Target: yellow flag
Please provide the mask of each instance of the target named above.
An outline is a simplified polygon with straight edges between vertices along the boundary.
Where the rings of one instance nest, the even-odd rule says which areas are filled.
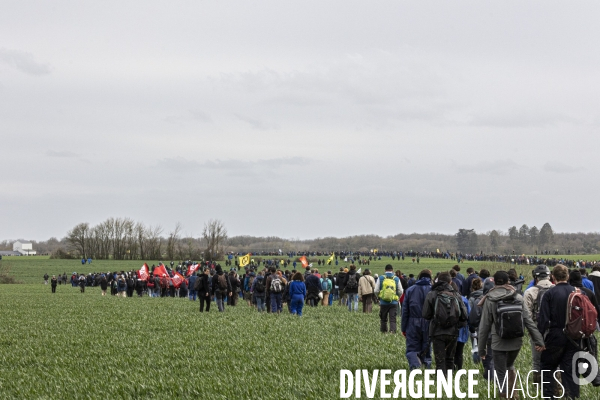
[[[332,254],[328,260],[327,263],[328,265],[332,265],[330,264],[334,261],[335,255],[335,253],[332,253]]]
[[[239,258],[239,266],[240,268],[249,265],[250,261],[250,253],[247,254],[247,255],[240,257]]]

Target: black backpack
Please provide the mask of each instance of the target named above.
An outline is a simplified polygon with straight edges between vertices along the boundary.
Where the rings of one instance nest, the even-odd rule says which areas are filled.
[[[259,293],[264,293],[265,290],[264,277],[261,276],[256,278],[255,291]]]
[[[442,328],[458,327],[459,323],[466,321],[466,316],[464,314],[460,303],[462,299],[459,300],[454,291],[447,291],[445,290],[440,292],[436,295],[434,309],[434,322]]]
[[[219,275],[218,274],[217,278],[219,289],[222,291],[226,291],[228,287],[227,282],[227,276],[223,273]]]
[[[496,332],[501,339],[510,339],[519,338],[524,336],[523,307],[523,302],[513,298],[512,300],[503,300],[497,302],[496,319],[495,324]]]
[[[355,273],[353,274],[349,274],[348,276],[348,280],[346,284],[345,289],[349,289],[352,290],[357,288],[358,286],[357,274]]]
[[[535,322],[537,322],[537,320],[539,312],[541,306],[541,302],[544,295],[552,286],[546,287],[541,287],[537,285],[533,286],[537,288],[538,288],[538,293],[535,301],[533,305],[533,308],[532,317]]]

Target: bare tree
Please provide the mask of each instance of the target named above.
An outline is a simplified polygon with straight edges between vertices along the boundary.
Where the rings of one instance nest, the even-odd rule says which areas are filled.
[[[77,225],[67,233],[67,243],[79,253],[82,257],[86,258],[88,253],[87,251],[88,239],[90,234],[90,230],[89,223],[81,223]]]
[[[206,260],[219,260],[224,254],[224,246],[227,239],[227,231],[223,223],[219,220],[209,220],[204,226],[202,236],[207,246],[204,255]]]
[[[147,245],[146,238],[146,229],[143,223],[138,222],[134,228],[134,235],[137,242],[137,246],[136,246],[139,251],[139,255],[140,259],[145,260],[146,258]]]
[[[170,232],[167,241],[167,249],[166,247],[167,254],[167,258],[172,261],[175,259],[175,247],[180,238],[182,228],[181,223],[177,222],[177,223],[173,231]]]
[[[161,249],[161,234],[164,229],[159,225],[148,227],[145,231],[145,242],[147,250],[147,256],[149,259],[158,260],[162,258]]]

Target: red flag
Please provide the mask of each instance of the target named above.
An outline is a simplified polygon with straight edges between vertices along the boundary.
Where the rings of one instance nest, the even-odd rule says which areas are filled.
[[[167,277],[169,276],[164,265],[162,263],[161,265],[155,268],[153,274],[156,276],[162,277],[164,273]]]
[[[189,276],[195,273],[195,271],[199,268],[199,264],[193,264],[189,266],[186,275]]]
[[[138,272],[138,277],[142,280],[148,280],[149,276],[149,269],[147,264],[145,262],[144,264],[140,269]]]
[[[184,280],[184,277],[180,274],[178,272],[174,272],[172,279],[174,287],[178,289]]]
[[[301,256],[303,257],[300,257],[300,260],[304,268],[308,267],[309,264],[305,256]]]

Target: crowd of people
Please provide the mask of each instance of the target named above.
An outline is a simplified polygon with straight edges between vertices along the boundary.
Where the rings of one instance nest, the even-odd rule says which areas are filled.
[[[470,341],[472,360],[483,365],[484,377],[497,385],[501,398],[516,398],[513,391],[520,384],[514,364],[523,345],[524,329],[529,332],[533,378],[542,388],[543,396],[551,398],[579,398],[579,385],[575,378],[581,370],[574,371],[573,357],[580,352],[587,352],[596,360],[598,349],[594,332],[600,325],[600,264],[574,262],[571,269],[562,264],[554,264],[552,270],[543,263],[534,268],[530,280],[518,275],[514,268],[492,274],[486,269],[466,268],[466,277],[457,263],[451,270],[437,273],[424,269],[416,276],[403,274],[388,264],[381,276],[351,264],[334,272],[330,269],[321,273],[318,268],[280,269],[287,264],[268,259],[262,266],[252,263],[242,269],[231,267],[228,272],[218,264],[209,262],[204,264],[182,263],[176,267],[154,266],[145,273],[137,271],[71,275],[70,282],[84,292],[86,286],[100,286],[102,293],[120,296],[180,297],[199,302],[199,312],[209,312],[213,301],[220,313],[243,302],[256,311],[277,314],[285,311],[302,317],[304,307],[343,306],[351,312],[357,312],[362,302],[362,313],[372,313],[374,304],[379,306],[380,332],[397,333],[397,318],[400,317],[400,331],[406,339],[406,357],[410,368],[430,368],[435,360],[435,368],[445,372],[463,369],[465,344]],[[543,376],[540,371],[560,371],[561,385]],[[56,284],[67,283],[67,275],[51,278],[52,292],[56,291]],[[600,386],[600,376],[592,376],[589,381],[595,386]],[[567,310],[579,310],[574,318]]]

